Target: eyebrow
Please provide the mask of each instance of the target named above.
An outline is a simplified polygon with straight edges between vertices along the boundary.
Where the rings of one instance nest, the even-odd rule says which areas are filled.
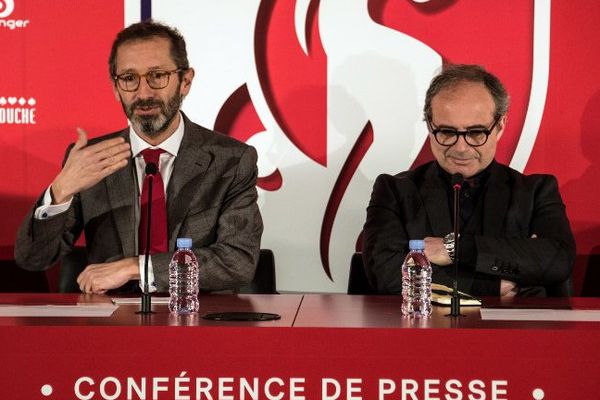
[[[160,70],[166,70],[164,71],[170,70],[170,67],[162,66],[151,66],[153,67],[149,67],[146,72]],[[131,73],[139,74],[139,73],[136,69],[132,68],[128,68],[130,69],[126,69],[121,72],[117,73],[116,75],[128,74]]]
[[[465,130],[478,129],[488,129],[489,125],[488,126],[480,124],[476,124],[478,125],[472,125],[465,128]],[[447,125],[441,124],[443,125],[437,125],[435,126],[439,129],[450,129],[454,130],[459,131],[459,129],[453,126]]]

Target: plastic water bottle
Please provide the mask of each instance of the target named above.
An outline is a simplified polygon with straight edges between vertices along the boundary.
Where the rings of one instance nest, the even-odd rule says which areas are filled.
[[[409,240],[409,251],[402,266],[402,296],[403,298],[401,311],[403,315],[415,317],[427,317],[432,313],[431,298],[431,284],[432,270],[431,265],[424,253],[424,240]]]
[[[173,255],[172,259],[169,266],[169,290],[170,296],[169,309],[172,313],[181,314],[187,314],[197,312],[199,308],[198,294],[199,290],[198,279],[198,262],[196,257],[192,250],[192,238],[177,238],[177,249]]]

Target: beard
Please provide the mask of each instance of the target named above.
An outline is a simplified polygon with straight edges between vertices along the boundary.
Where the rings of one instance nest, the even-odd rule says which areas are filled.
[[[158,99],[140,99],[126,105],[121,98],[122,107],[126,115],[131,122],[135,130],[142,133],[148,137],[153,138],[158,136],[163,133],[174,119],[183,101],[183,97],[178,90],[165,104],[165,102]],[[135,108],[148,107],[153,107],[155,106],[159,107],[160,111],[157,115],[135,115]]]

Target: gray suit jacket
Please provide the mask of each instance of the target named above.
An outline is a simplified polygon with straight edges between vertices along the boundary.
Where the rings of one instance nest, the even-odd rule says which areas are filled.
[[[481,295],[499,295],[500,279],[515,281],[519,286],[541,286],[548,287],[566,281],[570,276],[575,256],[575,243],[558,189],[556,178],[549,175],[524,175],[506,166],[493,162],[483,197],[482,235],[475,236],[475,265],[470,267],[461,265],[459,271],[459,289]],[[368,209],[364,232],[364,245],[363,256],[370,283],[381,293],[401,293],[401,266],[407,253],[409,239],[422,239],[428,236],[442,237],[452,231],[452,220],[449,208],[446,185],[439,175],[436,164],[432,162],[395,176],[381,175],[376,180]],[[433,280],[450,286],[453,276],[453,267],[434,267]]]
[[[158,291],[168,291],[168,265],[178,237],[191,237],[200,267],[199,278],[201,290],[217,290],[234,288],[248,283],[253,277],[258,258],[263,224],[256,201],[257,156],[255,149],[228,137],[208,130],[192,122],[184,115],[184,134],[167,189],[167,208],[169,252],[152,255],[152,262]],[[89,263],[103,263],[138,255],[137,240],[137,217],[139,207],[135,165],[130,159],[129,165],[75,196],[68,211],[44,220],[34,219],[33,214],[41,199],[28,214],[19,229],[15,247],[15,259],[20,266],[29,270],[44,270],[53,265],[72,249],[80,234],[84,230]],[[127,141],[129,129],[90,140],[90,143],[122,135]]]

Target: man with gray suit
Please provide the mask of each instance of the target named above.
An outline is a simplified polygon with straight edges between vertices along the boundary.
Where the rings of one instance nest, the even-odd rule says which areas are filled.
[[[189,92],[194,74],[188,63],[185,41],[176,29],[154,22],[141,22],[128,27],[118,34],[112,46],[109,63],[114,92],[130,122],[130,128],[88,141],[86,132],[78,128],[78,141],[68,149],[62,169],[25,219],[19,230],[15,247],[15,258],[18,264],[27,270],[44,270],[71,252],[81,232],[85,232],[88,263],[76,280],[83,293],[103,293],[142,278],[145,231],[146,173],[155,174],[149,277],[151,284],[160,292],[168,291],[168,265],[177,237],[191,237],[200,268],[199,275],[200,288],[206,291],[238,288],[252,279],[259,254],[262,221],[256,201],[257,154],[253,148],[226,136],[213,132],[191,122],[180,110],[183,99]],[[156,164],[156,171],[148,171],[149,163]]]

